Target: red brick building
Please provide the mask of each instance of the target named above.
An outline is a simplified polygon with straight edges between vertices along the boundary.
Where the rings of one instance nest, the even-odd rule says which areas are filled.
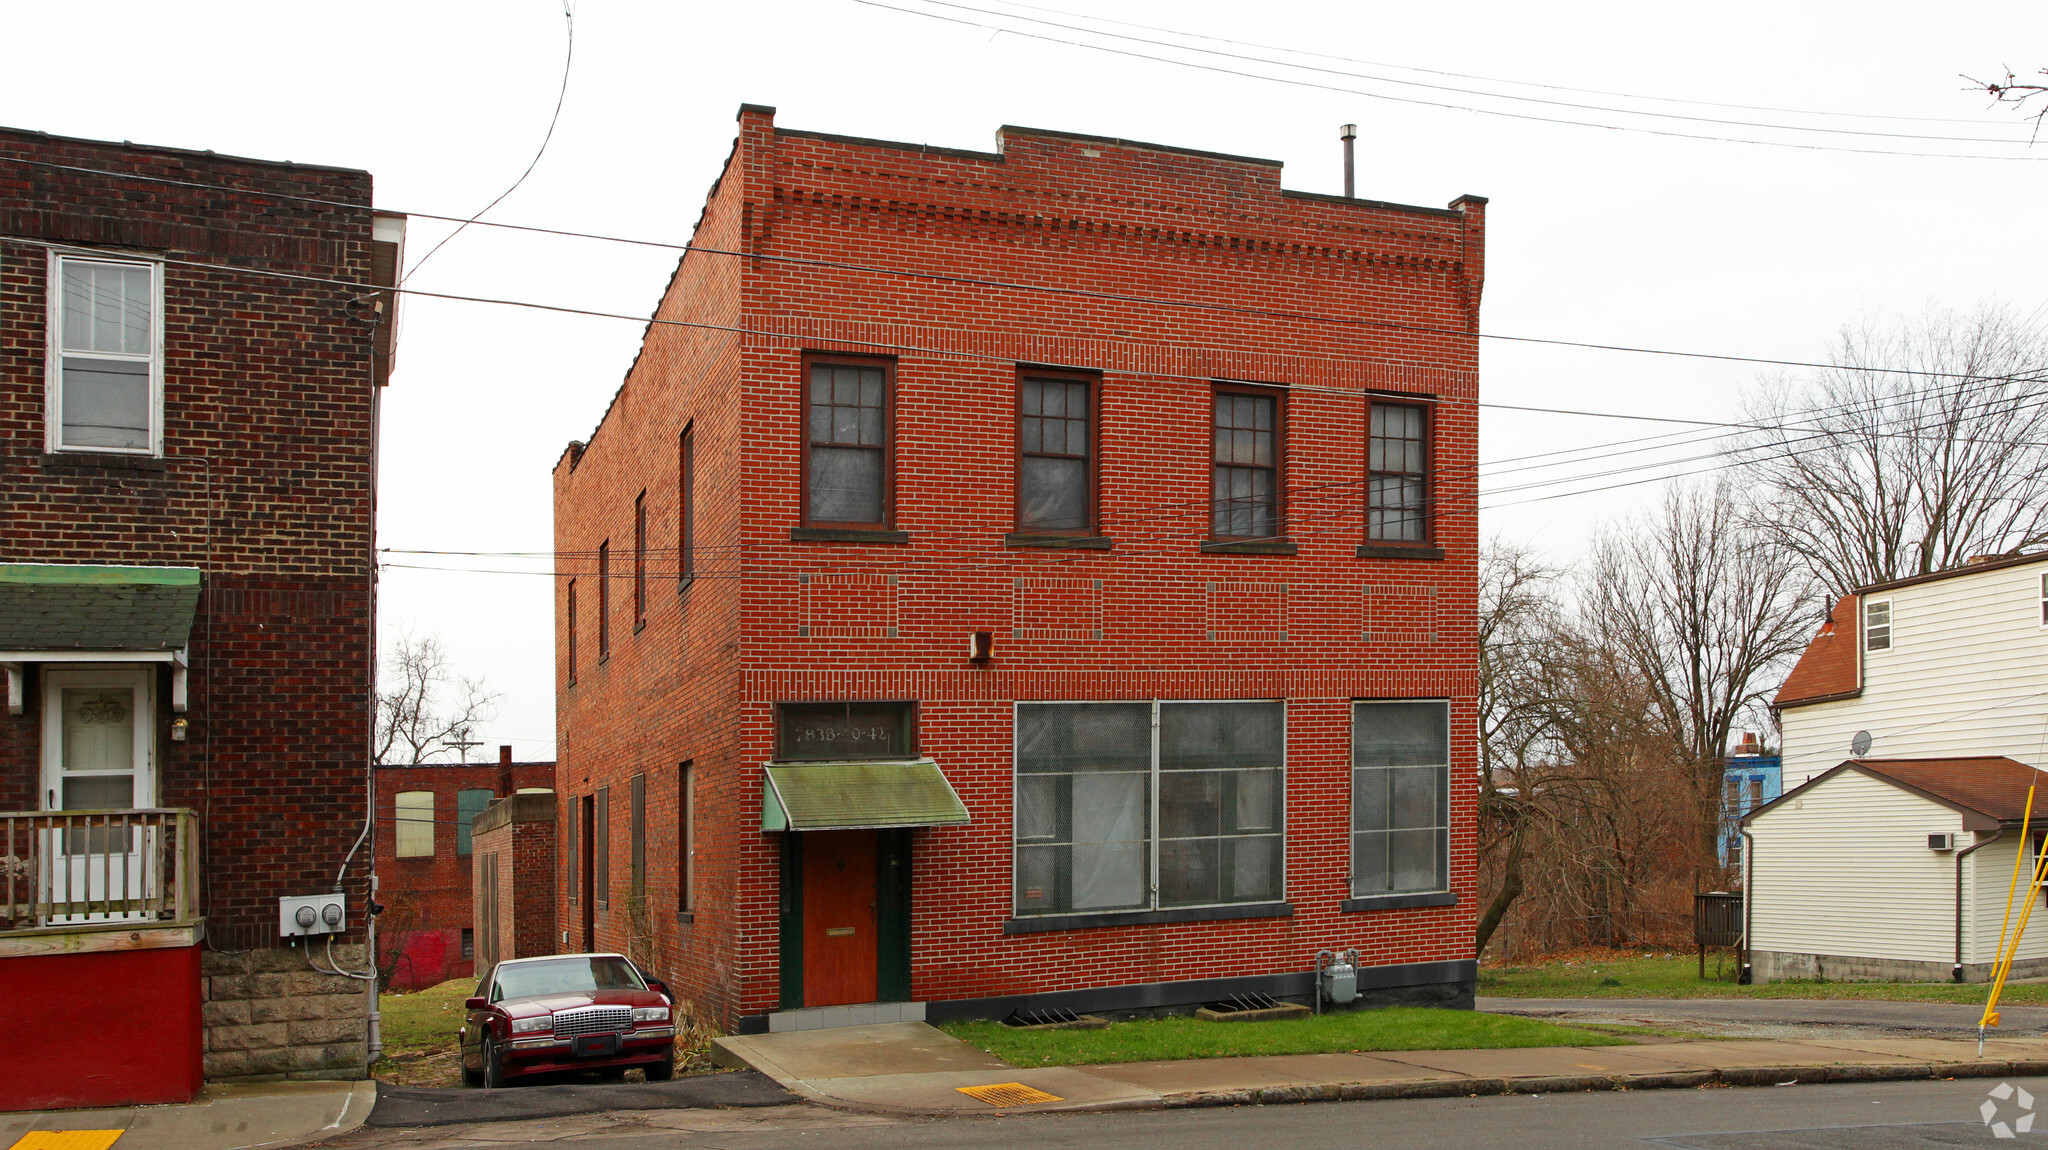
[[[206,1078],[362,1076],[366,1067],[371,983],[333,971],[366,968],[374,491],[377,396],[388,369],[391,295],[404,220],[374,211],[369,173],[0,129],[0,485],[0,660],[8,680],[8,713],[0,721],[0,906],[0,1109],[186,1101]],[[316,896],[336,914],[294,948],[282,938],[280,896]]]
[[[639,953],[707,1020],[744,1032],[893,1018],[1003,1016],[1016,1009],[1171,1010],[1247,990],[1306,1001],[1318,950],[1358,948],[1366,1001],[1469,1004],[1473,988],[1476,339],[1486,201],[1468,195],[1442,210],[1283,190],[1277,162],[1067,133],[1005,127],[992,154],[777,129],[771,109],[745,106],[737,140],[626,380],[587,445],[573,442],[555,467],[562,903],[566,946]]]
[[[555,874],[558,863],[557,836],[558,807],[553,793],[525,792],[495,802],[475,821],[473,863],[474,875],[475,969],[483,972],[501,960],[559,954],[560,939],[557,933]]]
[[[379,919],[378,966],[391,990],[414,990],[474,974],[475,939],[472,898],[472,821],[496,800],[522,790],[553,788],[554,762],[511,762],[510,747],[500,747],[500,762],[471,764],[380,765],[376,768],[378,827],[376,857],[384,915]]]

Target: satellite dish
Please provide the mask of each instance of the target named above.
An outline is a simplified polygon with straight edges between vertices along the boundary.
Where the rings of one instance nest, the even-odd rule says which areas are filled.
[[[1867,755],[1872,745],[1873,739],[1871,733],[1866,730],[1858,730],[1851,739],[1850,749],[1853,755],[1860,758]]]

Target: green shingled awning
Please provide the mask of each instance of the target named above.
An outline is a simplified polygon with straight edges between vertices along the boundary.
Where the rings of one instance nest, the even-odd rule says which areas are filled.
[[[764,831],[899,828],[963,824],[969,821],[968,812],[937,764],[928,758],[912,761],[870,761],[806,763],[802,765],[770,765],[765,768],[762,827]]]
[[[0,652],[77,651],[174,651],[187,647],[201,587],[198,568],[64,565],[60,564],[0,564]]]

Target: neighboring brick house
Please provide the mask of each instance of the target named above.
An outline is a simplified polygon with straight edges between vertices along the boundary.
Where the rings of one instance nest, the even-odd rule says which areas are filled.
[[[389,365],[391,294],[404,220],[373,211],[368,172],[0,129],[0,481],[9,493],[0,520],[0,650],[10,705],[0,724],[0,854],[8,872],[0,914],[0,1109],[184,1101],[208,1078],[360,1078],[366,1068],[370,983],[311,967],[366,968],[368,740],[372,672],[374,465],[378,395]],[[283,946],[279,898],[340,891],[347,897],[317,952]]]
[[[558,807],[553,793],[526,792],[493,802],[474,822],[474,876],[476,970],[480,975],[501,960],[559,953],[554,877],[558,861],[556,828]]]
[[[380,765],[377,769],[377,869],[384,912],[379,921],[379,969],[391,990],[414,990],[473,974],[475,942],[472,900],[472,820],[498,798],[523,790],[553,788],[555,762],[511,762],[510,747],[500,747],[500,762],[469,764]]]
[[[736,143],[625,381],[587,445],[573,442],[555,466],[559,779],[564,945],[638,954],[707,1022],[744,1032],[893,1018],[1003,1016],[1017,1009],[1170,1010],[1244,991],[1305,1000],[1318,950],[1358,948],[1366,1001],[1470,1004],[1474,985],[1477,328],[1486,200],[1431,209],[1281,190],[1279,163],[1061,132],[1004,127],[993,154],[776,129],[772,109],[745,106]]]

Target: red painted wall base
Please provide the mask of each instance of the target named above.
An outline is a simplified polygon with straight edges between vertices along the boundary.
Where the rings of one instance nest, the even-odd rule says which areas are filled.
[[[199,947],[185,946],[124,951],[0,958],[0,1063],[0,1111],[97,1107],[190,1102],[204,1084]]]

